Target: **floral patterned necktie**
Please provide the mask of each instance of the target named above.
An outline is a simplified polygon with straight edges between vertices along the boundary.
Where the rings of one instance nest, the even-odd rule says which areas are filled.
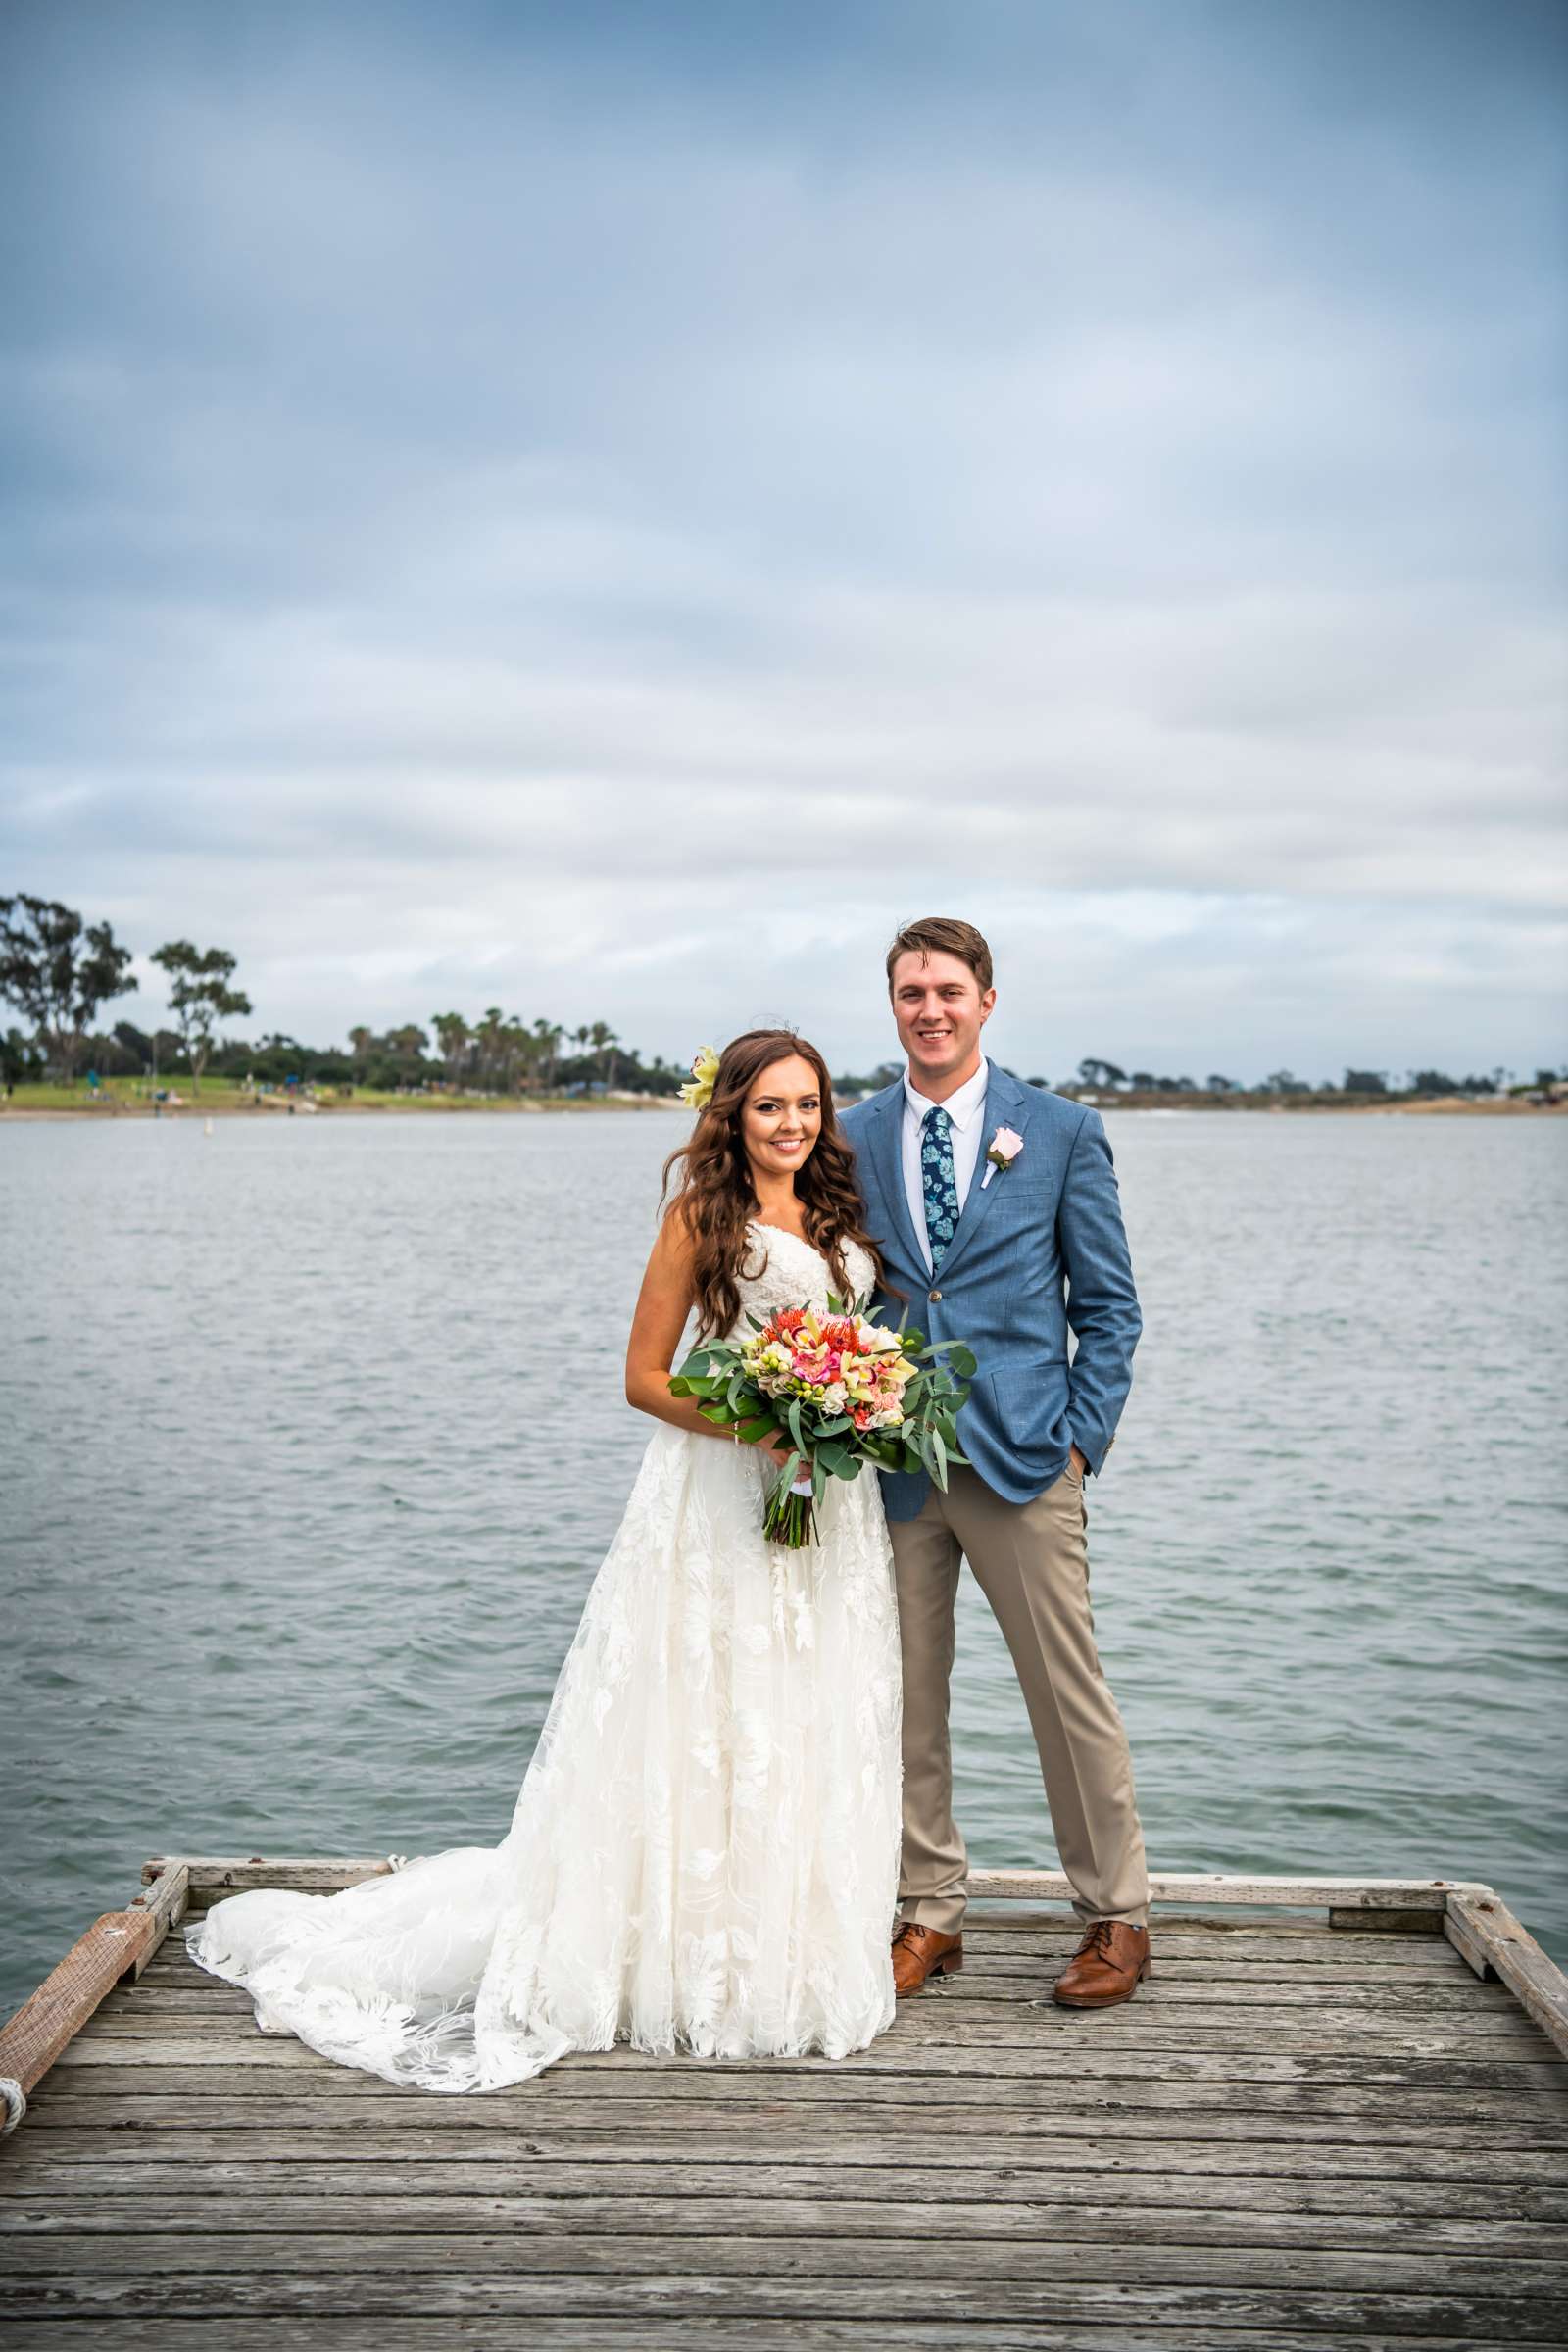
[[[922,1122],[921,1169],[924,1212],[933,1269],[938,1269],[953,1239],[959,1214],[953,1148],[951,1117],[944,1107],[935,1105],[925,1113]]]

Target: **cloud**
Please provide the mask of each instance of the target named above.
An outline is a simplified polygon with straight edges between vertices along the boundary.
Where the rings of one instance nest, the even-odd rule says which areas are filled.
[[[1017,993],[1017,1057],[1051,1070],[1089,1050],[1185,1067],[1560,1056],[1563,961],[1561,266],[1552,220],[1562,42],[1534,8],[1179,9],[806,10],[784,26],[709,10],[270,9],[117,11],[24,3],[11,13],[11,303],[0,364],[11,534],[0,560],[6,876],[107,914],[142,950],[176,932],[234,948],[262,1024],[320,1037],[455,1004],[610,1019],[649,1049],[682,1054],[695,1027],[791,1009],[853,1061],[881,1052],[877,950],[898,917],[948,906],[991,925]]]

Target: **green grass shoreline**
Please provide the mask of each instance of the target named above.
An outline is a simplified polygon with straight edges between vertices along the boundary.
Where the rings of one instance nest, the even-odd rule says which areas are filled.
[[[239,1081],[210,1076],[196,1096],[181,1088],[179,1102],[155,1104],[145,1081],[108,1080],[93,1097],[84,1085],[24,1084],[0,1100],[0,1119],[98,1119],[214,1116],[272,1119],[302,1115],[280,1092],[260,1100]],[[1135,1094],[1112,1098],[1085,1096],[1102,1109],[1175,1112],[1207,1111],[1348,1115],[1367,1114],[1548,1117],[1568,1115],[1568,1102],[1529,1102],[1517,1097],[1359,1098],[1340,1101],[1328,1095],[1284,1097],[1250,1094],[1226,1097]],[[346,1098],[327,1093],[310,1100],[314,1108],[303,1113],[336,1118],[394,1112],[421,1115],[490,1113],[684,1112],[678,1099],[631,1096],[424,1096],[363,1088]]]
[[[155,1103],[145,1082],[108,1081],[93,1096],[85,1086],[39,1083],[19,1085],[9,1098],[0,1097],[0,1118],[86,1118],[225,1116],[271,1119],[300,1114],[281,1090],[260,1099],[240,1082],[209,1077],[198,1095],[190,1092],[187,1080],[178,1085],[179,1101]],[[339,1117],[397,1111],[416,1113],[511,1113],[676,1110],[683,1108],[675,1098],[535,1096],[489,1097],[400,1094],[392,1090],[357,1089],[352,1096],[341,1098],[329,1093],[308,1099],[312,1107],[305,1115]]]

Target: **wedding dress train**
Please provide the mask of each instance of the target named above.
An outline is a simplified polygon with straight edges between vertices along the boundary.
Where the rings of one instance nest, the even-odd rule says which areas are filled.
[[[474,2091],[525,2080],[570,2049],[606,2049],[619,2038],[645,2050],[734,2057],[858,2049],[893,2019],[890,1946],[900,1849],[900,1664],[891,1554],[875,1474],[828,1484],[816,1545],[790,1552],[760,1534],[766,1462],[752,1450],[658,1425],[619,1526],[594,1582],[503,1843],[441,1851],[329,1896],[257,1888],[221,1900],[186,1932],[187,1948],[204,1969],[249,1989],[262,2031],[292,2034],[328,2057],[424,2090]],[[827,1300],[827,1261],[796,1235],[754,1223],[741,1314]],[[852,1283],[869,1287],[870,1260],[850,1245]]]

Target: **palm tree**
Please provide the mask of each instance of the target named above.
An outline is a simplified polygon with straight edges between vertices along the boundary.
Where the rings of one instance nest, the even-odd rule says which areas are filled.
[[[432,1016],[431,1025],[439,1042],[449,1079],[455,1084],[459,1078],[468,1055],[472,1042],[472,1034],[465,1018],[455,1011]]]
[[[589,1032],[588,1041],[601,1057],[601,1067],[605,1084],[609,1086],[614,1048],[619,1041],[616,1033],[601,1020],[593,1023]]]
[[[494,1092],[504,1052],[502,1034],[504,1015],[498,1005],[486,1009],[474,1033],[474,1043],[477,1054],[481,1086]]]
[[[511,1091],[531,1091],[538,1083],[538,1072],[544,1056],[544,1042],[537,1033],[537,1023],[532,1031],[515,1015],[506,1025],[509,1087]]]
[[[541,1017],[533,1022],[533,1031],[536,1039],[544,1088],[548,1092],[553,1083],[560,1047],[566,1033],[562,1024],[550,1022]]]

